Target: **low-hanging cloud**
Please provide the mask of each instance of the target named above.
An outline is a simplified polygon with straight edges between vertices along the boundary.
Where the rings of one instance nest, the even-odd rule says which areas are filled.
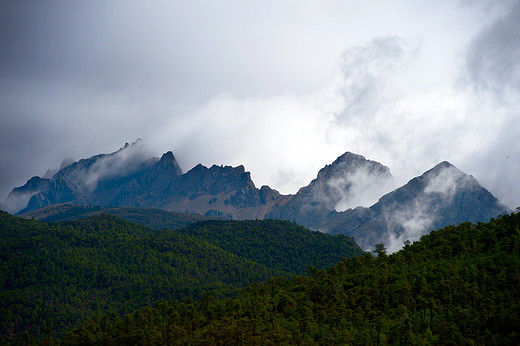
[[[408,206],[397,211],[388,212],[384,212],[385,221],[388,226],[388,231],[386,235],[386,240],[384,244],[389,253],[393,253],[399,250],[403,247],[405,241],[413,242],[419,240],[421,236],[429,232],[435,220],[435,210],[432,210],[427,202],[423,197],[415,200]]]
[[[390,175],[383,174],[380,172],[374,172],[365,167],[361,167],[353,172],[349,172],[347,176],[337,177],[328,181],[329,186],[334,190],[339,197],[334,209],[337,211],[344,211],[351,208],[355,208],[359,206],[369,207],[377,202],[380,197],[389,192],[396,187],[394,181]]]
[[[128,176],[135,172],[143,163],[151,158],[150,153],[140,140],[139,140],[130,145],[127,142],[126,146],[114,153],[104,156],[82,171],[78,173],[82,175],[76,181],[81,181],[90,192],[94,191],[97,187],[99,181],[104,180],[108,180],[120,177]]]
[[[452,166],[448,166],[429,172],[424,178],[423,190],[419,192],[413,200],[398,206],[397,210],[383,210],[384,219],[388,227],[385,244],[386,247],[390,253],[400,250],[406,240],[413,242],[419,240],[423,235],[427,234],[435,228],[436,222],[446,217],[442,208],[453,203],[457,192],[475,188],[477,183],[473,178],[464,174],[463,172]]]

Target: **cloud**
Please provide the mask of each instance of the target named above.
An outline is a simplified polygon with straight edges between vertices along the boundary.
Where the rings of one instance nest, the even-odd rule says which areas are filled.
[[[425,175],[424,190],[418,192],[417,197],[408,203],[402,203],[395,208],[383,210],[383,216],[388,227],[385,245],[389,253],[396,252],[402,248],[406,240],[413,242],[418,240],[424,235],[429,233],[434,227],[436,222],[447,215],[440,215],[443,213],[442,208],[451,204],[457,192],[463,190],[474,187],[474,181],[461,171],[452,166],[448,166],[432,171]]]
[[[516,2],[509,6],[508,11],[499,17],[476,36],[470,45],[468,51],[466,58],[466,80],[472,87],[478,91],[486,90],[492,92],[500,101],[510,93],[520,91],[520,2]]]
[[[384,212],[385,220],[388,226],[387,240],[384,245],[389,254],[401,250],[406,240],[413,242],[419,240],[421,236],[429,232],[435,221],[435,211],[430,208],[431,206],[424,199],[420,198],[413,201],[408,207],[399,209],[400,210],[389,212]]]
[[[316,109],[306,96],[298,96],[287,94],[281,96],[240,98],[229,93],[219,95],[213,98],[204,106],[193,112],[187,121],[174,120],[157,133],[153,142],[164,143],[174,135],[176,157],[187,167],[192,167],[201,161],[204,165],[219,164],[243,165],[252,172],[253,179],[257,185],[267,184],[276,188],[283,187],[284,192],[297,190],[301,186],[308,184],[312,176],[316,174],[323,162],[319,156],[330,148],[326,144],[325,131],[328,121],[327,116]],[[312,174],[286,175],[279,172],[308,172],[312,170]],[[337,154],[329,153],[324,155],[327,160],[333,160]]]
[[[296,95],[290,93],[242,98],[230,93],[223,93],[214,97],[206,104],[191,112],[190,118],[184,119],[173,118],[151,141],[163,143],[173,136],[175,149],[180,161],[190,166],[197,164],[197,159],[206,164],[221,163],[237,165],[244,164],[247,170],[251,170],[254,181],[259,185],[267,184],[286,193],[293,193],[313,179],[320,168],[331,162],[346,151],[353,151],[361,154],[380,144],[377,135],[367,136],[367,124],[372,122],[390,108],[387,98],[388,85],[387,79],[410,55],[410,46],[403,40],[396,37],[382,37],[348,49],[344,53],[336,76],[328,87],[309,93]],[[283,172],[296,172],[289,176]]]
[[[491,7],[497,14],[472,40],[467,49],[463,66],[458,81],[458,86],[466,91],[470,100],[467,114],[472,116],[479,127],[479,131],[470,127],[472,145],[477,148],[472,158],[468,157],[461,160],[468,171],[472,172],[478,180],[504,203],[513,209],[520,204],[520,191],[510,187],[514,185],[520,166],[520,146],[516,139],[520,137],[520,14],[520,1],[507,1],[499,4],[495,3]],[[484,6],[491,6],[484,2]]]
[[[372,172],[365,167],[360,168],[344,177],[337,178],[328,182],[340,197],[339,201],[334,208],[337,211],[344,211],[350,208],[355,208],[359,206],[369,207],[376,203],[380,197],[389,192],[396,187],[393,179],[389,176]],[[344,188],[348,186],[348,191]]]
[[[97,160],[92,164],[86,167],[85,171],[77,172],[81,175],[78,180],[85,185],[90,192],[96,190],[99,180],[108,180],[119,177],[126,177],[137,171],[141,164],[150,159],[151,155],[147,147],[142,142],[142,140],[138,140],[131,145],[127,143],[123,148],[111,154],[104,156]]]
[[[519,161],[519,149],[512,137],[518,137],[518,35],[518,1],[494,3],[490,14],[483,10],[490,2],[472,2],[470,7],[447,2],[361,2],[326,1],[295,5],[290,2],[255,2],[242,5],[234,1],[181,3],[161,1],[147,3],[127,1],[40,4],[36,1],[0,3],[0,199],[32,175],[42,175],[68,156],[76,159],[107,152],[139,137],[146,139],[157,156],[172,149],[185,171],[198,163],[245,165],[257,185],[267,184],[285,193],[293,193],[313,179],[320,168],[348,150],[388,165],[399,184],[446,159],[483,181],[488,189],[509,204],[520,204],[520,192],[512,192]]]
[[[399,37],[392,36],[388,37],[378,37],[365,44],[349,48],[343,53],[341,70],[342,76],[337,92],[341,94],[345,108],[335,115],[338,122],[347,123],[353,118],[373,117],[376,113],[380,111],[380,107],[387,105],[392,102],[391,90],[389,90],[387,80],[402,65],[406,51],[410,46],[406,41]]]
[[[451,166],[441,170],[436,174],[429,176],[424,191],[426,195],[433,194],[438,194],[442,196],[444,200],[451,202],[454,196],[458,189],[464,188],[466,184],[465,175],[463,172]]]

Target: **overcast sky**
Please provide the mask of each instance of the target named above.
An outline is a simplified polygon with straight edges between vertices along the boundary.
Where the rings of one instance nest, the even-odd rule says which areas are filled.
[[[284,193],[293,193],[316,177],[318,170],[348,150],[387,165],[400,185],[446,159],[475,178],[510,208],[520,207],[520,1],[455,0],[271,1],[60,1],[21,1],[0,1],[0,201],[15,186],[23,185],[31,176],[43,175],[48,168],[57,168],[65,157],[77,159],[114,151],[137,138],[143,138],[156,157],[171,149],[185,172],[197,164],[245,165],[257,186],[266,184]]]

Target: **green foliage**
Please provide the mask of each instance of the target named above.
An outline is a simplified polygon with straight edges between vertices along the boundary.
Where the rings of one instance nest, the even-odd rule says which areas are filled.
[[[1,245],[0,250],[1,265],[0,288],[0,344],[20,339],[26,330],[33,337],[40,337],[45,325],[59,333],[85,319],[111,311],[123,314],[162,299],[181,299],[188,295],[198,297],[204,291],[212,291],[214,295],[221,296],[255,281],[262,281],[274,275],[286,275],[286,273],[232,254],[204,241],[170,231],[155,231],[106,215],[84,219],[61,225],[40,223],[36,221],[17,218],[2,212],[0,218]]]
[[[47,336],[58,336],[78,323],[96,316],[112,312],[120,316],[160,300],[181,300],[188,296],[209,300],[205,292],[216,298],[227,296],[252,283],[264,281],[273,276],[286,276],[304,272],[308,266],[328,267],[340,259],[361,252],[349,238],[342,236],[332,236],[306,230],[291,223],[279,221],[221,222],[202,223],[187,230],[154,230],[104,214],[57,224],[49,224],[18,218],[2,212],[0,216],[0,255],[1,261],[0,292],[0,344],[40,340]],[[151,221],[155,211],[142,209],[142,220]],[[118,212],[128,212],[134,217],[140,213],[134,209],[117,208]],[[79,208],[63,209],[73,220]],[[89,206],[82,211],[95,212]]]
[[[181,345],[236,344],[381,344],[385,345],[420,344],[464,345],[487,344],[520,345],[520,214],[512,214],[487,223],[472,224],[466,223],[433,232],[395,254],[386,255],[382,246],[377,249],[377,258],[369,254],[344,260],[328,270],[313,269],[311,275],[273,278],[262,284],[254,284],[247,287],[236,297],[214,299],[208,294],[198,301],[186,299],[181,302],[162,302],[127,315],[122,318],[114,314],[96,318],[73,329],[61,341],[65,344],[177,344]]]
[[[304,274],[308,269],[309,265],[322,269],[326,269],[337,263],[343,258],[350,258],[364,253],[349,236],[341,235],[331,235],[319,232],[310,231],[301,226],[287,221],[269,220],[228,221],[227,220],[199,222],[177,231],[199,239],[205,240],[222,248],[227,251],[273,268],[295,274]]]

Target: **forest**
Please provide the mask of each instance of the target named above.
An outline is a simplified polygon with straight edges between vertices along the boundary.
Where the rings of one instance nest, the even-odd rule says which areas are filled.
[[[351,238],[312,232],[292,223],[272,220],[260,221],[206,221],[180,230],[152,229],[110,215],[102,214],[60,223],[49,223],[23,219],[0,211],[0,256],[1,260],[0,291],[0,344],[20,344],[40,342],[46,338],[58,338],[79,323],[106,314],[121,316],[160,301],[181,301],[188,297],[197,301],[206,295],[216,298],[235,296],[241,288],[256,282],[264,282],[271,277],[290,277],[296,274],[304,274],[308,267],[329,268],[344,257],[350,257],[364,253]],[[149,223],[150,214],[141,219]]]
[[[46,222],[54,222],[52,223],[74,220],[102,214],[109,214],[128,221],[138,223],[146,227],[159,230],[164,229],[177,229],[182,228],[194,223],[207,220],[214,220],[219,218],[194,214],[190,214],[147,208],[123,207],[99,207],[79,205],[62,204],[48,206],[40,209],[19,215],[20,216],[27,219],[35,219]]]
[[[163,300],[124,316],[114,313],[99,316],[77,326],[57,342],[61,344],[143,344],[200,345],[218,344],[263,345],[293,344],[306,345],[380,345],[431,344],[454,345],[520,345],[520,214],[516,213],[476,225],[467,223],[434,231],[396,253],[388,255],[383,245],[378,245],[373,253],[344,259],[329,269],[312,269],[308,275],[281,276],[272,278],[263,283],[253,283],[234,296],[219,298],[207,291],[200,299]]]

